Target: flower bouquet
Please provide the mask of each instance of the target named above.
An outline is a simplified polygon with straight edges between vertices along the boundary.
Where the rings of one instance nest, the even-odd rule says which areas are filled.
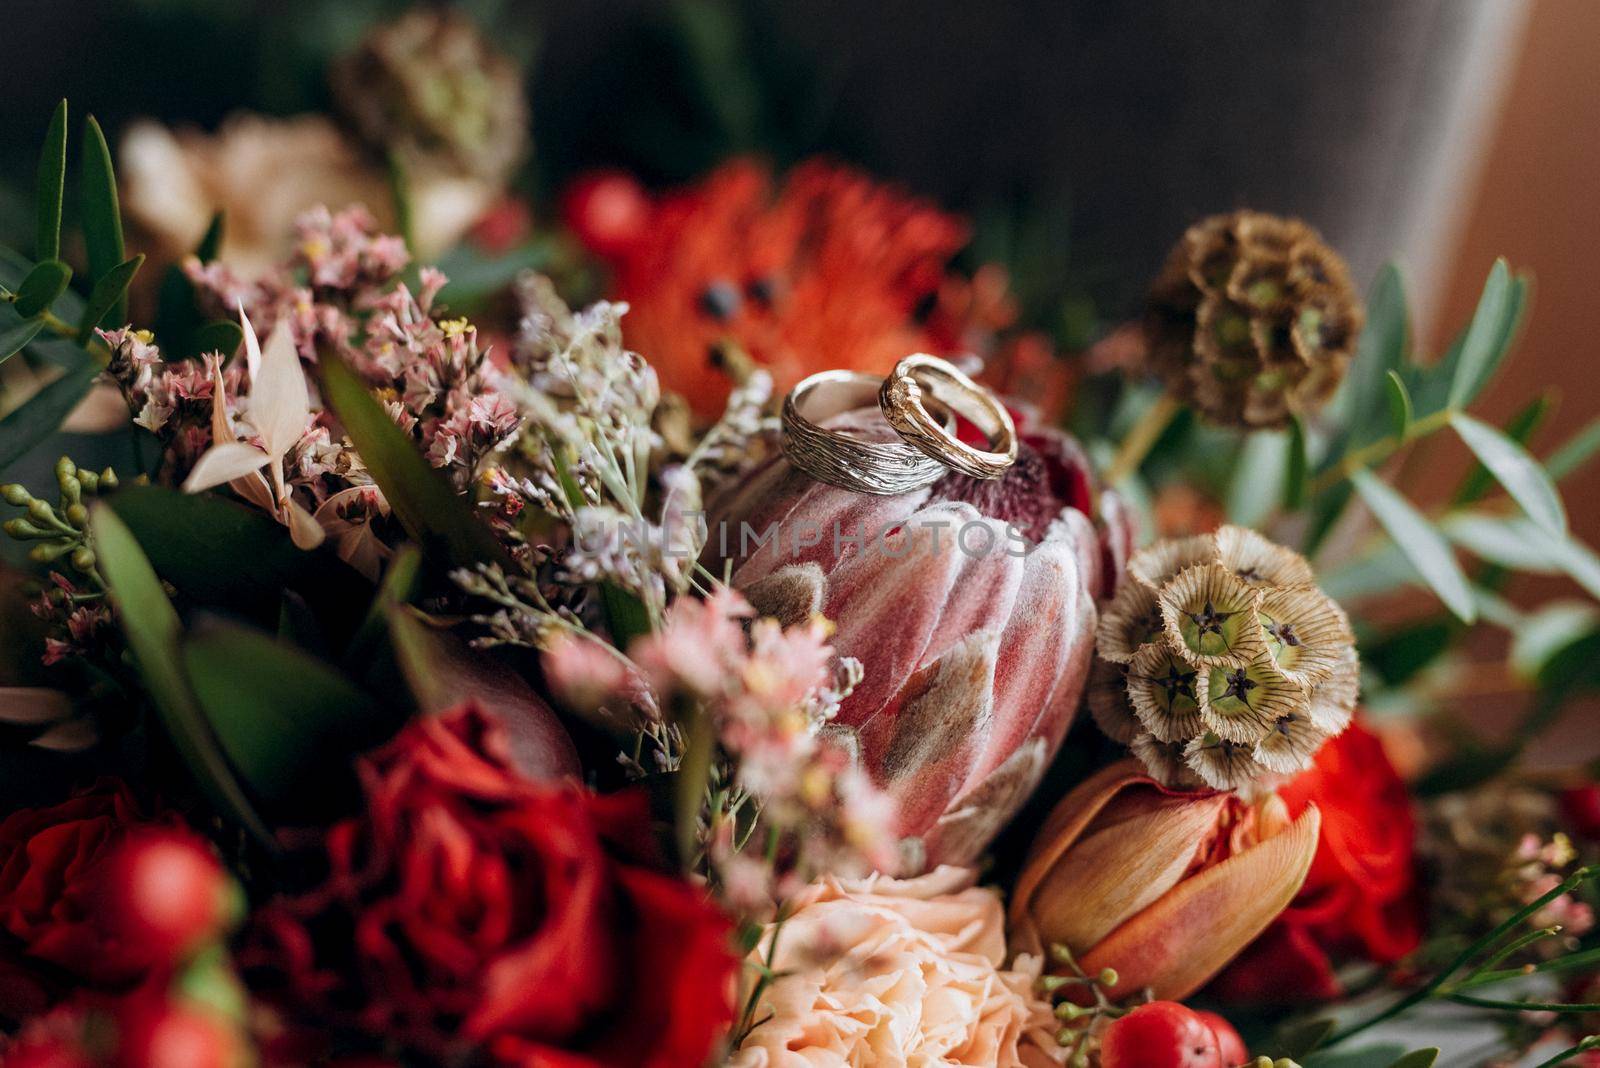
[[[1401,273],[1386,267],[1363,296],[1339,255],[1306,222],[1247,211],[1204,218],[1177,239],[1138,322],[1106,325],[1085,352],[1035,330],[1003,264],[966,262],[969,222],[846,165],[816,158],[779,172],[742,156],[683,186],[652,190],[624,170],[581,175],[548,220],[504,196],[526,117],[516,77],[468,23],[425,13],[381,29],[334,69],[345,121],[239,119],[214,138],[141,126],[123,143],[123,181],[93,117],[76,138],[65,101],[44,129],[31,250],[0,249],[0,359],[8,360],[0,464],[9,470],[91,415],[126,459],[97,471],[70,454],[0,488],[25,559],[8,566],[0,734],[8,771],[0,839],[0,1067],[370,1066],[1295,1066],[1584,1063],[1600,1045],[1600,950],[1592,929],[1600,803],[1594,768],[1525,768],[1527,744],[1599,679],[1600,613],[1590,599],[1519,607],[1503,594],[1513,572],[1561,572],[1600,598],[1600,560],[1569,533],[1559,489],[1600,451],[1596,425],[1552,451],[1534,451],[1543,398],[1502,428],[1470,414],[1515,341],[1530,282],[1498,262],[1455,346],[1436,358],[1413,345]],[[1469,654],[1497,629],[1513,638],[1497,668],[1526,695],[1523,719],[1500,740],[1477,732],[1458,689]],[[1391,460],[1448,433],[1476,463],[1444,505],[1421,507],[1396,488]],[[237,184],[289,159],[324,204],[286,215],[280,188]]]

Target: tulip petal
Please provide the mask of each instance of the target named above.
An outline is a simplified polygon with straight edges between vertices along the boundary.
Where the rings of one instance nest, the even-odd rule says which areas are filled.
[[[258,470],[268,462],[269,457],[260,449],[242,442],[221,442],[210,447],[197,461],[182,484],[184,492],[197,493],[244,477]]]
[[[1090,974],[1108,966],[1116,969],[1120,983],[1107,993],[1115,1000],[1149,986],[1156,1000],[1180,1000],[1191,995],[1264,930],[1291,901],[1303,883],[1316,852],[1321,814],[1312,804],[1289,829],[1179,883],[1174,889],[1110,934],[1080,959],[1080,966]]]

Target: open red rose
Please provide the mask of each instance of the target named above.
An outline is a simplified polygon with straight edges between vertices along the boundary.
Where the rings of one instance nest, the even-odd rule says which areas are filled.
[[[98,914],[103,883],[102,861],[130,827],[148,822],[125,783],[118,780],[105,780],[57,805],[16,811],[0,822],[0,975],[0,1017],[15,1020],[38,1011],[59,992],[32,973],[38,962],[60,971],[55,978],[98,986],[117,985],[137,978],[141,970],[137,963],[108,939]]]
[[[1293,814],[1314,802],[1323,814],[1318,850],[1304,885],[1288,909],[1213,982],[1212,993],[1234,1002],[1275,1003],[1332,999],[1342,993],[1331,962],[1344,957],[1392,964],[1418,946],[1421,935],[1421,905],[1414,854],[1416,830],[1409,794],[1376,736],[1358,720],[1342,734],[1324,744],[1311,768],[1279,791]]]
[[[367,812],[335,825],[326,836],[327,877],[314,892],[277,899],[259,913],[256,943],[245,959],[257,989],[314,1018],[351,1028],[444,1061],[476,1054],[506,1065],[700,1067],[731,1020],[735,969],[727,922],[694,887],[653,865],[645,799],[634,793],[600,796],[569,783],[533,782],[515,773],[504,731],[474,704],[416,722],[359,766]]]

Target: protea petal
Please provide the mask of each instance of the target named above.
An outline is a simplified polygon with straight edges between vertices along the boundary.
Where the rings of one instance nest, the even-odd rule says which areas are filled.
[[[1107,936],[1080,958],[1080,966],[1090,974],[1107,967],[1116,969],[1120,983],[1107,993],[1114,998],[1128,996],[1148,986],[1156,1000],[1181,1000],[1196,991],[1261,932],[1288,905],[1305,880],[1317,848],[1321,814],[1313,804],[1288,829],[1178,883],[1176,887]]]

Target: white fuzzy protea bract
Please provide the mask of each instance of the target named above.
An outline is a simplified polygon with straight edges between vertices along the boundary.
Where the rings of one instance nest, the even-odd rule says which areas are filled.
[[[1359,665],[1349,621],[1342,609],[1314,585],[1312,569],[1304,558],[1248,529],[1226,525],[1215,533],[1162,541],[1133,555],[1127,577],[1100,616],[1096,639],[1099,659],[1087,690],[1092,716],[1107,736],[1131,748],[1154,778],[1170,786],[1205,786],[1251,794],[1308,767],[1320,745],[1348,726],[1359,692]]]

